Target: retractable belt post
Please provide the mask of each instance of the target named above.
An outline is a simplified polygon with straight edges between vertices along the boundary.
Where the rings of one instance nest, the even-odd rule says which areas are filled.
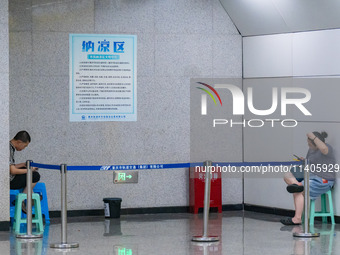
[[[67,166],[66,164],[62,164],[61,166],[60,164],[61,180],[61,216],[62,220],[61,227],[61,243],[57,243],[53,244],[50,245],[51,248],[66,249],[73,248],[77,248],[79,247],[79,243],[67,243],[67,191]]]
[[[205,161],[204,163],[204,167],[206,171],[205,177],[204,206],[204,210],[203,221],[204,219],[203,226],[203,235],[201,236],[194,236],[191,241],[202,242],[215,242],[220,240],[217,236],[208,236],[208,222],[209,218],[210,202],[210,198],[211,178],[211,171],[212,162],[210,161]]]
[[[302,233],[293,233],[294,238],[295,237],[308,238],[315,237],[319,237],[320,235],[320,233],[311,233],[310,230],[309,220],[310,208],[310,204],[309,179],[309,172],[308,161],[306,158],[305,162],[304,177],[304,220],[303,224],[304,228],[304,232]]]
[[[26,234],[19,234],[16,236],[17,238],[26,239],[42,238],[43,234],[42,233],[32,234],[32,170],[31,166],[32,160],[27,160],[26,163],[27,172],[26,177],[27,194],[27,198],[26,202],[27,206],[27,232]]]

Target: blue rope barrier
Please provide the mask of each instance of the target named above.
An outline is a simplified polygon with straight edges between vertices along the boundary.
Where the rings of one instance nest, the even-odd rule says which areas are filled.
[[[60,165],[55,165],[43,164],[31,162],[31,166],[34,167],[36,167],[46,169],[53,169],[60,170]]]
[[[88,166],[67,166],[67,171],[98,171],[121,170],[135,170],[158,169],[181,168],[195,167],[198,166],[203,166],[203,162],[199,162],[195,163],[185,163],[163,164],[149,164],[127,165],[110,165]],[[237,167],[246,166],[263,166],[270,165],[274,166],[285,165],[302,165],[302,161],[290,161],[286,162],[229,162],[231,163],[225,162],[217,162],[213,163],[213,166],[233,166]],[[60,170],[60,165],[53,165],[36,163],[32,162],[30,166],[46,169],[51,169]]]

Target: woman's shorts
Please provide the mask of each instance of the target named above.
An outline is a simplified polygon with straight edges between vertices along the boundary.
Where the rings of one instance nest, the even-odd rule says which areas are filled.
[[[302,182],[303,178],[304,180],[304,175],[303,168],[304,170],[304,165],[300,165],[302,166],[295,166],[290,169],[290,171],[297,180],[298,182]]]
[[[321,195],[329,191],[333,186],[334,185],[334,181],[328,181],[328,183],[323,183],[323,179],[320,177],[313,174],[310,174],[309,186],[310,192],[310,199],[314,200]],[[302,181],[303,186],[304,185],[304,181]]]

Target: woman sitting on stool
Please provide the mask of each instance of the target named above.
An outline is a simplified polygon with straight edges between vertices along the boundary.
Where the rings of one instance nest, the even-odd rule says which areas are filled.
[[[325,139],[328,136],[326,132],[318,133],[320,132],[311,132],[307,134],[307,141],[309,149],[306,157],[309,164],[310,178],[309,183],[310,195],[310,199],[315,200],[319,196],[327,192],[333,187],[335,178],[334,165],[335,167],[335,158],[333,148],[329,144],[325,143]],[[290,193],[293,193],[295,210],[295,214],[293,218],[281,219],[281,223],[285,225],[300,225],[304,206],[304,182],[303,178],[297,179],[298,173],[289,172],[285,175],[284,180],[288,185],[286,190]],[[299,159],[304,160],[304,157]]]

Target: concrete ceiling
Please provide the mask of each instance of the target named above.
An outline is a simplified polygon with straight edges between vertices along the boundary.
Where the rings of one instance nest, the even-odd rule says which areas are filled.
[[[220,1],[242,36],[248,36],[298,32],[318,30],[340,28],[340,0],[220,0]]]

